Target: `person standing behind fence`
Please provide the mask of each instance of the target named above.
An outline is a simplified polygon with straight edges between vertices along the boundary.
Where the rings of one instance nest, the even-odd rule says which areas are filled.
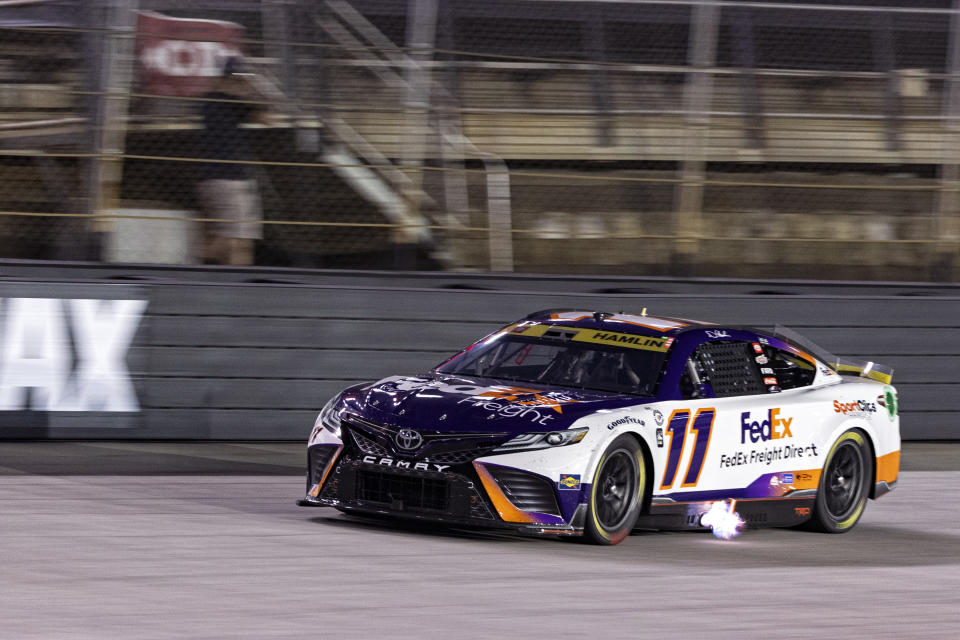
[[[197,185],[199,202],[205,217],[218,220],[204,223],[202,257],[206,264],[248,265],[253,263],[255,241],[262,238],[262,217],[258,187],[250,166],[242,163],[217,161],[249,161],[255,159],[246,132],[240,126],[246,122],[271,123],[272,110],[264,103],[265,97],[251,80],[255,77],[247,71],[242,60],[236,56],[225,61],[222,74],[214,82],[210,92],[206,94],[202,109],[203,128],[200,153],[203,157],[214,161],[203,165],[203,174]]]

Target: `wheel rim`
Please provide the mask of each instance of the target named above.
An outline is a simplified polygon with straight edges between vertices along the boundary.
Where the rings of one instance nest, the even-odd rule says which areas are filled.
[[[837,520],[841,520],[853,513],[858,506],[863,494],[863,487],[864,461],[861,449],[854,442],[844,442],[838,446],[827,470],[825,504],[830,515]]]
[[[596,514],[599,522],[606,530],[616,530],[622,526],[630,514],[633,498],[636,494],[636,472],[633,455],[625,450],[617,450],[607,457],[598,476],[598,484],[596,496]]]

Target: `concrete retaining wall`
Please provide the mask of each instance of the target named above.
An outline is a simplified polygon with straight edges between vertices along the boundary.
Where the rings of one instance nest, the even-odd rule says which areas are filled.
[[[585,307],[686,317],[761,327],[784,323],[839,355],[866,358],[894,366],[905,439],[960,439],[955,423],[960,414],[960,299],[954,286],[887,284],[719,281],[468,276],[452,274],[381,274],[197,269],[185,270],[88,266],[0,265],[0,271],[13,276],[0,284],[0,438],[305,439],[319,408],[333,393],[352,383],[429,369],[474,339],[532,311],[552,307]]]

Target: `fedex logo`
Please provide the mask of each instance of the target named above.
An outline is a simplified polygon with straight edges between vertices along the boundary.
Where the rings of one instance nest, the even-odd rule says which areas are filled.
[[[780,418],[780,408],[769,409],[767,419],[760,421],[752,421],[750,412],[741,412],[741,443],[745,444],[749,436],[750,442],[768,441],[772,439],[779,439],[793,437],[790,428],[793,418]]]

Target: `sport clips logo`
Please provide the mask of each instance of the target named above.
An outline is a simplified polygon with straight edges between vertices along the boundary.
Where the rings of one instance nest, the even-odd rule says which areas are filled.
[[[852,414],[862,414],[877,413],[877,408],[876,404],[861,400],[850,402],[844,402],[833,400],[834,413],[841,413],[845,415]]]

